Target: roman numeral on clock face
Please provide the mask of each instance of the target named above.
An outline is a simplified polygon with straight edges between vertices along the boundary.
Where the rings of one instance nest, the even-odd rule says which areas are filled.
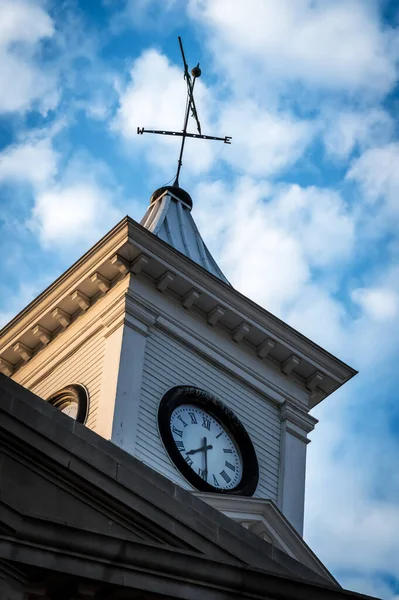
[[[232,470],[233,471],[237,470],[236,469],[235,465],[233,465],[227,461],[225,461],[225,466]]]
[[[187,427],[187,424],[179,414],[177,418],[180,420],[184,427]]]
[[[184,443],[180,440],[176,440],[175,442],[176,446],[179,451],[184,452],[185,450]]]
[[[178,429],[174,426],[172,427],[172,431],[175,435],[179,435],[177,436],[182,437],[183,432],[181,432],[183,431]]]
[[[205,471],[200,468],[198,468],[198,474],[201,478],[205,480],[206,479],[205,475]]]
[[[189,414],[191,421],[192,424],[197,424],[197,421],[196,416],[194,412],[190,412],[187,414]]]
[[[226,453],[233,453],[232,449],[227,448],[223,448],[223,452]]]
[[[193,463],[192,459],[188,456],[186,456],[185,459],[184,459],[187,464],[191,467]]]
[[[208,430],[210,430],[211,425],[211,421],[208,418],[204,417],[203,418],[202,427],[204,427]]]
[[[222,470],[222,472],[220,474],[226,482],[226,483],[230,483],[231,479],[227,473],[226,474],[225,470]]]
[[[220,487],[219,484],[219,483],[216,477],[214,476],[216,475],[211,476],[213,477],[213,485],[216,487]]]

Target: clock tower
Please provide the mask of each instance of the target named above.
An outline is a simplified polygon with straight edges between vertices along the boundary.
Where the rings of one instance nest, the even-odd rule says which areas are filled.
[[[334,580],[302,539],[304,508],[306,453],[308,435],[317,422],[308,412],[354,375],[355,371],[233,288],[206,247],[192,217],[192,198],[177,185],[157,189],[140,224],[126,217],[1,331],[0,364],[3,373],[191,493],[325,577]]]

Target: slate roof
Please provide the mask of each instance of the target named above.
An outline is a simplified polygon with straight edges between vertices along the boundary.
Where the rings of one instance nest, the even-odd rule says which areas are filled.
[[[191,206],[178,197],[170,188],[165,188],[165,192],[154,199],[154,195],[152,201],[140,223],[155,235],[226,283],[229,283],[206,246],[202,238],[191,214]]]

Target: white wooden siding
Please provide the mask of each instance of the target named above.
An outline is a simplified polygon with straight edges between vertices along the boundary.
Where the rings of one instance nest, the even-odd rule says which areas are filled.
[[[83,385],[87,388],[89,395],[89,413],[86,425],[91,429],[95,429],[100,391],[102,370],[103,370],[103,360],[105,348],[105,340],[101,331],[89,338],[89,339],[72,354],[51,371],[39,382],[29,388],[36,394],[46,400],[50,396],[58,391],[67,385],[79,383]]]
[[[187,489],[193,489],[179,474],[167,454],[158,433],[157,414],[159,403],[166,391],[177,385],[187,385],[201,388],[215,395],[234,411],[245,427],[253,442],[258,458],[260,471],[259,484],[254,497],[277,499],[280,438],[280,421],[277,407],[230,374],[165,333],[154,329],[147,340],[135,453],[139,459]]]

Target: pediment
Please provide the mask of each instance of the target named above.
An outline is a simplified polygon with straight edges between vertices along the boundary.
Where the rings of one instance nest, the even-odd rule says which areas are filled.
[[[258,537],[272,545],[327,579],[335,583],[333,577],[290,523],[272,500],[215,494],[196,493],[196,496],[215,508]]]

